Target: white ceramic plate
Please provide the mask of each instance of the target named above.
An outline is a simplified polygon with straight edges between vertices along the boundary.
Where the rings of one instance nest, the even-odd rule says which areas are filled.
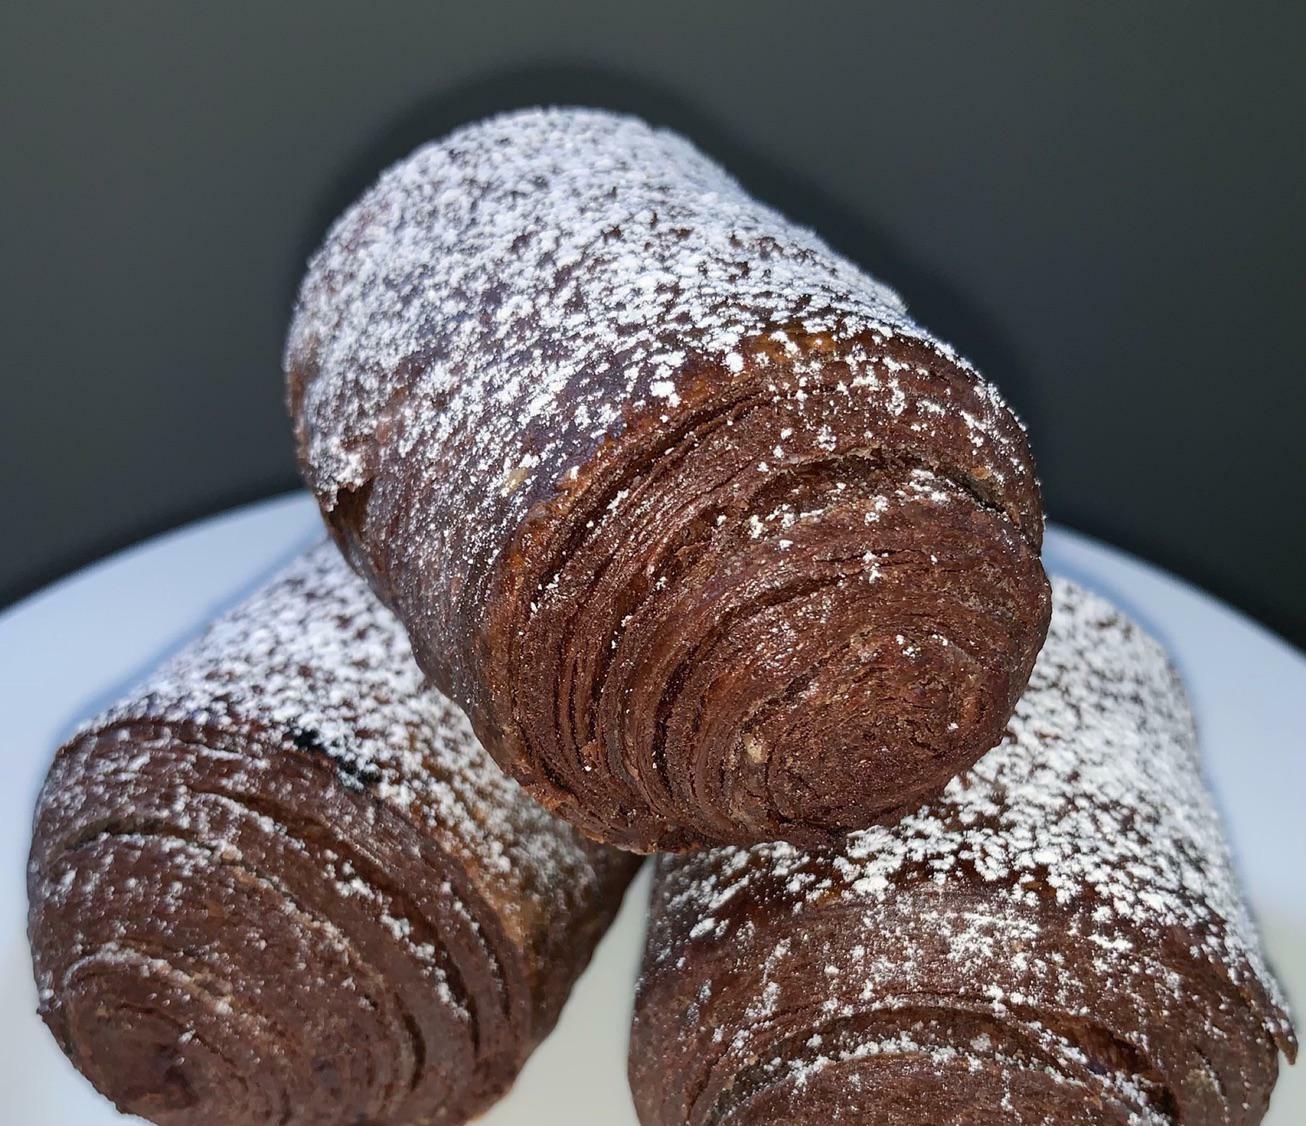
[[[25,936],[25,866],[34,798],[53,749],[79,720],[108,701],[169,650],[321,533],[309,498],[295,493],[187,527],[122,553],[48,588],[0,616],[0,720],[8,782],[0,790],[0,1120],[26,1126],[103,1126],[123,1119],[72,1070],[38,1020]],[[1306,1001],[1306,816],[1301,805],[1306,792],[1306,658],[1249,620],[1170,576],[1066,530],[1050,529],[1045,554],[1049,567],[1107,595],[1149,627],[1175,653],[1196,707],[1211,780],[1219,796],[1270,954],[1292,995]],[[532,1058],[510,1095],[481,1120],[482,1126],[635,1126],[625,1080],[625,1055],[631,995],[641,944],[645,883],[641,879],[566,1008],[557,1030]],[[1283,1075],[1267,1123],[1282,1126],[1306,1121],[1306,1066]]]

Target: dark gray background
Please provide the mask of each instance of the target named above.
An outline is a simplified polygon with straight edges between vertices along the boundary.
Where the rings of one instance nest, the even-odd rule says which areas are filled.
[[[387,163],[463,119],[524,103],[583,102],[633,110],[687,131],[753,188],[899,288],[920,319],[978,362],[1030,423],[1052,516],[1150,558],[1226,597],[1300,643],[1306,642],[1303,338],[1306,290],[1306,5],[1005,3],[785,4],[763,3],[303,3],[7,5],[0,19],[0,73],[6,117],[0,211],[4,367],[0,443],[5,489],[0,604],[100,554],[183,520],[294,485],[279,371],[281,338],[302,263],[332,217]]]

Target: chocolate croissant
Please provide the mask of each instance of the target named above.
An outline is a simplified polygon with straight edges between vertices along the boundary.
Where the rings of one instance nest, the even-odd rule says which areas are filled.
[[[1057,579],[1048,641],[1003,743],[929,806],[894,826],[851,835],[838,850],[804,852],[784,844],[722,849],[659,862],[630,1052],[630,1080],[643,1126],[833,1123],[901,1126],[996,1123],[1247,1125],[1261,1121],[1277,1074],[1277,1048],[1295,1056],[1295,1038],[1237,887],[1216,814],[1200,777],[1192,720],[1180,685],[1160,648],[1104,601]]]
[[[547,1031],[615,912],[634,866],[631,856],[590,843],[538,807],[493,764],[453,705],[425,689],[401,629],[327,543],[310,553],[160,670],[128,700],[86,726],[59,750],[38,802],[29,872],[29,928],[42,1016],[73,1063],[121,1109],[170,1126],[462,1123],[502,1094]]]
[[[484,745],[536,798],[593,837],[639,851],[782,839],[816,846],[913,809],[1000,740],[1044,636],[1050,603],[1040,561],[1041,499],[1025,435],[1015,416],[970,365],[911,321],[896,295],[763,205],[680,138],[628,118],[584,110],[526,111],[469,126],[392,167],[338,222],[309,266],[286,347],[285,366],[302,470],[343,550],[407,627],[419,664],[467,712]]]

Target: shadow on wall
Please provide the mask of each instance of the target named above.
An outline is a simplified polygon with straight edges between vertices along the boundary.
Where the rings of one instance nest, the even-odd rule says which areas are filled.
[[[330,223],[375,180],[381,171],[426,142],[437,139],[458,126],[486,116],[536,105],[584,105],[629,113],[684,134],[736,177],[752,195],[815,231],[834,248],[900,292],[915,319],[953,345],[992,378],[1036,435],[1038,431],[1036,383],[1007,336],[947,281],[913,264],[883,233],[802,177],[801,172],[774,162],[742,144],[710,116],[672,91],[634,78],[583,65],[538,65],[483,78],[421,101],[385,128],[345,166],[338,180],[323,193],[305,232],[297,261],[304,262],[322,240]]]

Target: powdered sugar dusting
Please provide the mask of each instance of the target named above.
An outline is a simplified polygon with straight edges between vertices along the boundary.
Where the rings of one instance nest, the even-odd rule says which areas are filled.
[[[326,508],[372,481],[382,449],[430,460],[457,518],[452,527],[426,513],[408,513],[403,548],[454,585],[495,555],[532,505],[634,416],[645,412],[664,422],[681,403],[687,371],[714,366],[729,380],[745,370],[744,343],[765,338],[786,348],[799,371],[836,358],[849,366],[843,395],[871,400],[923,431],[942,418],[963,419],[975,447],[987,451],[985,476],[990,485],[1032,478],[1027,453],[1002,400],[967,365],[908,318],[899,297],[779,214],[749,198],[737,183],[683,139],[630,118],[588,110],[530,110],[475,123],[419,150],[395,166],[337,223],[308,270],[286,347],[285,367],[304,399],[297,409],[302,457],[309,482]],[[928,394],[903,390],[900,362],[866,347],[867,334],[880,341],[903,335],[923,345],[960,374],[956,385],[940,379]],[[822,356],[804,356],[785,330],[828,335]]]
[[[1181,1014],[1187,1046],[1225,1043],[1249,1027],[1288,1050],[1295,1043],[1283,996],[1263,960],[1257,934],[1239,892],[1217,813],[1201,777],[1194,726],[1181,684],[1161,648],[1103,600],[1063,580],[1054,580],[1054,613],[1048,639],[1004,741],[933,803],[894,826],[854,833],[839,850],[809,853],[781,843],[662,859],[644,981],[673,980],[694,957],[729,959],[770,928],[782,936],[759,965],[744,953],[753,1005],[734,1051],[763,1055],[782,1015],[819,1005],[823,1022],[853,1022],[891,1013],[919,1013],[943,982],[957,983],[959,1012],[977,1006],[1039,1038],[1064,1072],[1056,1082],[1081,1082],[1086,1060],[1074,1037],[1043,1021],[1104,1021],[1103,1006],[1155,1011],[1163,1029]],[[880,1052],[962,1052],[973,1067],[1006,1066],[982,1045],[971,1050],[952,1042],[947,1027],[925,1048],[907,1041],[933,1035],[928,1025],[847,1037],[840,1045],[777,1058],[767,1080],[807,1082],[825,1068]],[[1165,1122],[1143,1069],[1108,1077],[1110,1091],[1139,1123]],[[1258,1046],[1238,1043],[1204,1090],[1238,1079],[1254,1090],[1265,1061]],[[1150,1044],[1140,1025],[1131,1044],[1156,1066],[1176,1049]],[[1225,982],[1246,1012],[1212,1000],[1210,982]],[[1195,1083],[1186,1063],[1166,1082]],[[809,984],[823,961],[825,998]],[[787,995],[783,986],[796,972],[807,985]],[[1229,1060],[1246,1061],[1246,1075],[1229,1074]],[[714,992],[710,977],[701,994],[705,1005]]]
[[[271,738],[332,760],[345,786],[363,789],[440,840],[456,840],[496,882],[530,896],[567,888],[583,901],[594,889],[603,851],[548,815],[494,765],[458,708],[426,686],[401,628],[328,543],[293,563],[278,580],[214,624],[199,642],[184,649],[124,702],[86,727],[101,730],[143,719],[153,724],[245,727],[250,721],[272,728]],[[140,747],[136,767],[144,766],[149,747]]]
[[[1034,894],[1025,887],[1036,880],[1048,886],[1060,906],[1092,902],[1094,923],[1106,929],[1116,920],[1144,930],[1179,925],[1206,934],[1207,955],[1216,961],[1246,962],[1268,982],[1254,928],[1241,900],[1217,815],[1200,775],[1193,724],[1180,684],[1159,646],[1100,599],[1065,581],[1054,582],[1054,617],[1048,640],[1003,742],[948,788],[942,798],[894,826],[856,832],[832,860],[833,878],[817,877],[812,855],[783,843],[714,851],[711,863],[742,872],[756,857],[797,896],[816,903],[835,890],[855,900],[877,900],[892,894],[896,879],[908,868],[928,868],[938,884],[976,875],[1019,905]],[[686,879],[683,894],[695,896],[705,915],[745,889],[748,877],[740,883],[714,878],[699,886]]]
[[[170,1051],[170,1087],[199,1092],[189,1117],[260,1121],[464,1121],[501,1094],[548,1028],[614,912],[635,864],[630,857],[592,844],[548,815],[498,770],[455,707],[426,687],[402,629],[329,543],[310,551],[170,660],[123,702],[88,724],[58,751],[39,802],[29,871],[30,931],[42,1014],[67,1054],[99,1088],[128,1110],[154,1115],[159,1051]]]

